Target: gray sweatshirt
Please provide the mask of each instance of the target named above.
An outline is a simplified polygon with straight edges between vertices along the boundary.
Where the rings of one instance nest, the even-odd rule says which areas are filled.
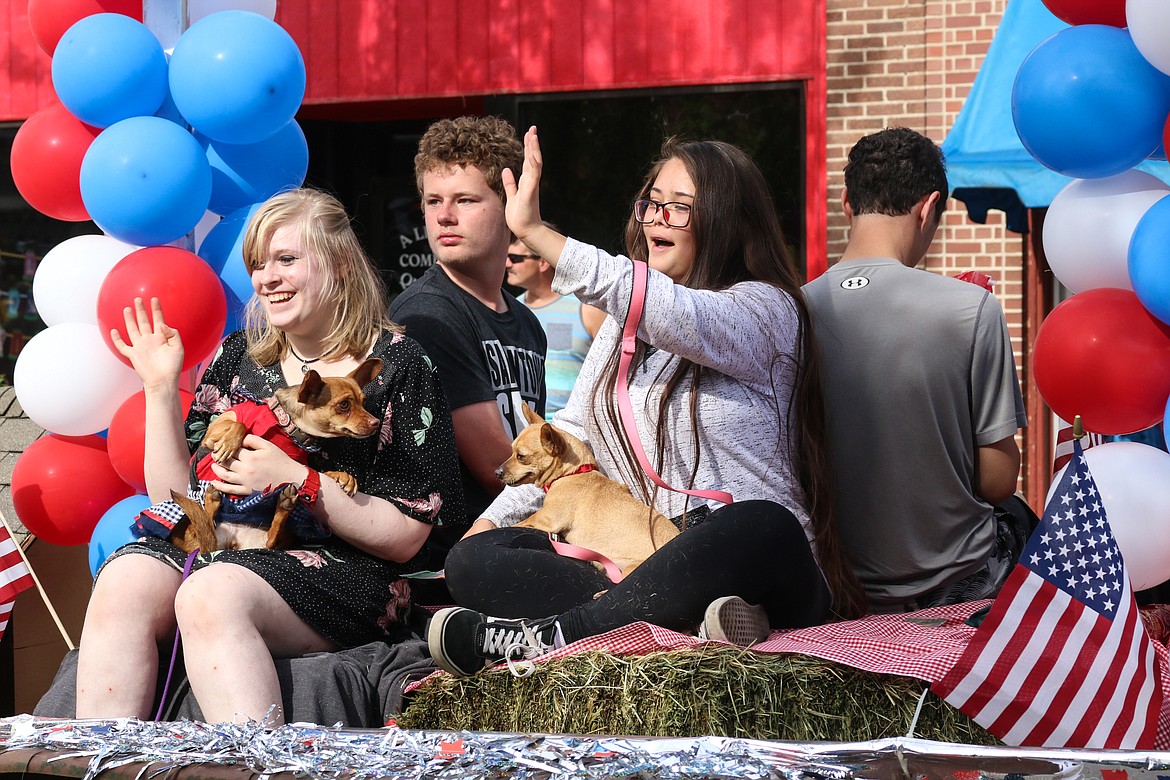
[[[660,422],[657,412],[663,387],[680,356],[710,368],[700,385],[698,413],[699,466],[692,488],[727,490],[735,500],[769,499],[794,512],[812,541],[804,497],[790,459],[789,407],[793,392],[799,319],[791,296],[763,282],[743,282],[723,291],[698,290],[679,285],[663,274],[650,269],[645,307],[638,336],[654,348],[641,364],[632,366],[629,392],[643,449],[666,483],[675,488],[686,488],[696,455],[685,381],[674,393]],[[570,239],[559,259],[552,288],[562,295],[574,294],[582,301],[608,313],[584,363],[567,406],[556,414],[552,423],[590,444],[603,474],[630,486],[636,498],[643,495],[639,486],[654,487],[639,469],[631,471],[620,454],[619,435],[599,407],[594,415],[592,390],[608,357],[619,341],[632,290],[632,261]],[[483,514],[498,526],[512,526],[540,508],[544,494],[538,487],[506,487]],[[715,510],[721,504],[659,488],[653,505],[669,518],[707,502]],[[655,463],[657,424],[670,425],[665,463]]]

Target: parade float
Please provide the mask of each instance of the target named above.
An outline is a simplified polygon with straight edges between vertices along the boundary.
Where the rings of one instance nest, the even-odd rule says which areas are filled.
[[[997,715],[950,703],[989,640],[1013,620],[1010,598],[778,633],[750,651],[637,624],[563,648],[522,670],[503,668],[460,680],[441,673],[417,676],[397,697],[378,697],[378,679],[368,679],[379,729],[296,723],[280,727],[200,723],[177,706],[170,721],[82,721],[19,716],[0,721],[0,773],[86,777],[167,774],[207,777],[290,773],[326,777],[1101,777],[1170,777],[1166,612],[1158,606],[1138,611],[1131,594],[1170,578],[1170,454],[1147,445],[1121,441],[1094,446],[1080,460],[1096,485],[1099,506],[1126,566],[1115,573],[1123,594],[1108,607],[1136,651],[1069,632],[1019,622],[1043,643],[1061,659],[1087,655],[1087,664],[1046,687],[1019,684],[1059,665],[1027,638],[1009,645],[998,668],[1025,661],[996,686],[1008,702]],[[168,15],[166,3],[147,2],[145,20],[134,3],[32,2],[29,9],[38,43],[53,57],[53,81],[62,104],[30,117],[12,147],[13,176],[25,200],[46,215],[66,221],[94,220],[103,234],[68,239],[44,257],[33,291],[47,328],[24,347],[14,376],[18,397],[29,417],[51,433],[25,451],[12,476],[17,513],[31,533],[54,544],[90,544],[92,569],[129,536],[127,518],[145,505],[140,387],[132,370],[108,347],[107,335],[132,297],[159,297],[190,348],[188,371],[199,371],[252,292],[239,254],[242,231],[255,204],[305,178],[308,148],[295,119],[306,81],[297,45],[275,24],[272,0],[175,4],[189,11]],[[1161,153],[1170,97],[1170,22],[1159,0],[1050,0],[1049,7],[1069,25],[1037,46],[1021,66],[1013,91],[1012,118],[1028,153],[1070,182],[1051,206],[1045,243],[1053,271],[1074,295],[1054,310],[1036,337],[1035,373],[1044,398],[1057,414],[1103,436],[1127,435],[1163,423],[1170,388],[1170,275],[1163,271],[1170,239],[1170,187],[1134,167]],[[1038,719],[1083,709],[1070,734],[1035,741],[1003,727],[1002,712],[1040,701]],[[66,391],[80,372],[93,390],[81,402]],[[373,676],[377,663],[359,658],[353,674]],[[1130,691],[1096,706],[1100,689]]]

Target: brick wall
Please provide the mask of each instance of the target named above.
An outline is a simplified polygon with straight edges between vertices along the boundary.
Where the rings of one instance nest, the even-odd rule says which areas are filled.
[[[862,135],[894,125],[910,127],[941,143],[954,122],[983,61],[1006,5],[1006,0],[827,0],[827,81],[828,259],[831,264],[846,245],[847,227],[839,208],[844,165],[849,147]],[[1030,250],[1028,237],[1006,230],[1003,212],[990,211],[986,226],[970,221],[963,204],[952,199],[925,266],[929,270],[950,275],[965,270],[981,270],[996,279],[996,291],[1007,317],[1022,381],[1027,381],[1024,330],[1024,255]]]
[[[999,22],[1006,0],[828,0],[827,100],[828,194],[830,205],[828,224],[828,254],[831,261],[841,251],[846,240],[846,226],[838,207],[842,182],[841,173],[849,147],[860,136],[895,124],[910,127],[941,143],[954,121],[976,75]],[[974,268],[992,274],[1006,289],[999,290],[1007,311],[1018,310],[1021,237],[1005,230],[1001,213],[992,211],[987,226],[969,221],[961,203],[952,200],[926,267],[946,274]]]

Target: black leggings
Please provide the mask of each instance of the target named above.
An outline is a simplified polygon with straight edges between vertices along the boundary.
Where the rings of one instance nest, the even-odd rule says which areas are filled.
[[[619,584],[613,584],[593,564],[555,554],[545,531],[511,527],[473,535],[453,546],[446,560],[446,582],[456,603],[489,615],[508,618],[558,616],[565,640],[571,642],[641,620],[680,632],[697,628],[709,603],[719,597],[734,595],[765,607],[773,628],[803,627],[824,622],[829,612],[829,592],[798,520],[790,511],[770,501],[744,501],[716,509],[705,523],[687,530],[658,550]]]

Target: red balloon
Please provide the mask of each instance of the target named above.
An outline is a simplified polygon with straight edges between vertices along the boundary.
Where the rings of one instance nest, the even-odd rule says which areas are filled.
[[[128,366],[129,361],[115,350],[109,331],[116,329],[120,331],[124,340],[128,340],[124,328],[124,307],[133,306],[135,297],[141,298],[148,305],[152,297],[159,298],[166,323],[179,332],[184,348],[183,371],[191,368],[213,351],[222,337],[227,315],[226,298],[218,275],[194,253],[173,246],[153,246],[132,252],[116,264],[107,275],[100,288],[97,303],[98,322],[107,345]]]
[[[27,529],[41,540],[57,545],[80,545],[88,542],[98,521],[114,504],[134,494],[134,489],[120,478],[111,464],[104,439],[97,435],[70,438],[50,433],[33,442],[18,458],[12,473],[11,491],[16,514]]]
[[[79,182],[80,169],[85,153],[100,130],[82,123],[63,106],[58,105],[40,111],[28,118],[15,135],[11,150],[11,170],[14,182],[22,197],[36,210],[54,219],[72,222],[90,220],[89,215],[82,201]]]
[[[51,56],[64,33],[75,23],[85,17],[100,13],[120,13],[141,22],[143,17],[143,0],[28,0],[28,19],[33,36],[42,50]]]
[[[1091,24],[1100,24],[1123,28],[1127,26],[1126,11],[1126,0],[1043,0],[1044,4],[1055,16],[1072,25]]]
[[[111,463],[120,478],[141,494],[147,494],[144,474],[145,440],[144,420],[145,414],[145,391],[139,391],[123,402],[111,421],[107,434],[107,447]],[[180,403],[185,417],[194,399],[194,394],[180,389]]]
[[[1170,327],[1150,314],[1132,291],[1108,288],[1086,290],[1059,304],[1044,320],[1035,339],[1033,365],[1035,381],[1043,398],[1057,415],[1068,421],[1080,414],[1087,430],[1105,435],[1133,433],[1150,427],[1162,421],[1170,391]]]
[[[1169,115],[1164,126],[1163,135],[1163,142],[1162,147],[1151,154],[1150,159],[1167,159],[1167,149],[1170,148],[1170,121],[1170,117]]]

